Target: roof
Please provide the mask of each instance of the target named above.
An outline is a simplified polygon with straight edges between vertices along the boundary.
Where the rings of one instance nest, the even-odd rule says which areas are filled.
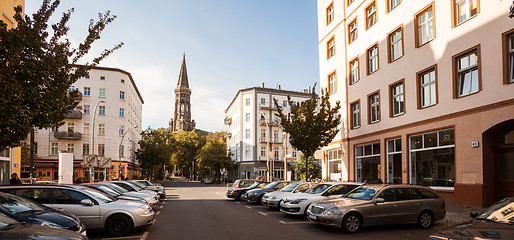
[[[184,52],[183,59],[180,71],[177,87],[182,87],[189,88],[188,78],[186,65],[185,58],[185,54]]]
[[[254,90],[257,92],[273,93],[278,94],[284,94],[288,95],[295,96],[310,98],[310,97],[312,93],[308,93],[295,91],[285,90],[272,88],[254,87],[250,87],[252,88],[247,88],[239,90],[225,111],[226,113],[230,107],[235,101],[240,93],[249,91]]]

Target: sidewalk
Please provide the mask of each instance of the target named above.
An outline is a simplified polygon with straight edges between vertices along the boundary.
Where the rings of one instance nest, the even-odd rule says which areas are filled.
[[[446,215],[444,219],[436,223],[441,226],[437,227],[445,228],[472,220],[471,216],[470,218],[470,213],[473,212],[479,213],[486,209],[484,209],[465,207],[447,206],[446,209]]]

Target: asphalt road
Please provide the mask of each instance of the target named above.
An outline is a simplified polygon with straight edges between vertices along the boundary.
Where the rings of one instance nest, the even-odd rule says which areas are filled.
[[[120,238],[111,238],[101,233],[88,233],[89,239],[109,239],[113,240],[120,239],[146,240],[171,239],[204,240],[249,240],[278,239],[282,240],[297,239],[314,239],[319,240],[332,239],[427,239],[427,236],[441,228],[437,223],[429,230],[418,229],[413,225],[401,225],[374,227],[365,228],[357,234],[346,234],[337,229],[319,225],[310,222],[303,217],[290,216],[264,206],[237,202],[224,196],[228,187],[222,185],[207,185],[194,182],[164,182],[168,196],[157,213],[155,224],[145,229],[134,232],[131,236]]]

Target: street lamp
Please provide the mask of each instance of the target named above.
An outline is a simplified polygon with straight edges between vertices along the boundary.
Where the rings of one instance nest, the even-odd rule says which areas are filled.
[[[126,131],[124,133],[120,141],[119,148],[119,161],[118,174],[118,180],[121,180],[122,173],[121,164],[122,166],[121,162],[122,148],[121,150],[122,143],[126,134],[131,130],[133,129],[137,129],[138,126],[136,125],[134,125]]]
[[[266,136],[267,146],[266,158],[267,164],[266,163],[267,169],[267,181],[270,181],[270,171],[269,167],[270,163],[269,155],[270,149],[270,136]],[[259,111],[260,114],[264,117],[266,128],[267,131],[269,127],[268,125],[268,121],[266,115],[262,112]],[[270,133],[269,135],[271,135],[271,130]]]
[[[92,128],[92,132],[91,149],[91,153],[94,157],[95,156],[94,151],[94,134],[95,124],[96,112],[98,107],[100,103],[106,103],[105,101],[101,100],[99,101],[98,101],[96,105],[95,105],[92,122],[91,124]],[[94,168],[90,166],[91,183],[92,182],[94,182]],[[95,160],[96,162],[96,157]]]

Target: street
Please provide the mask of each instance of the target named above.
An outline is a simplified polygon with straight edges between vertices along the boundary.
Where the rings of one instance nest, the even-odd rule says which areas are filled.
[[[357,234],[346,234],[339,230],[311,223],[303,217],[290,216],[264,206],[237,202],[232,199],[228,199],[225,195],[227,189],[226,185],[208,185],[195,182],[164,182],[163,184],[166,188],[167,198],[156,211],[156,223],[148,228],[133,232],[131,236],[120,238],[112,238],[103,233],[88,233],[89,239],[127,239],[131,240],[160,239],[207,239],[211,240],[222,239],[279,239],[283,240],[294,239],[339,239],[343,238],[354,239],[426,239],[429,234],[441,229],[440,225],[435,223],[431,230],[421,230],[412,225],[401,225],[374,227],[365,228]]]

